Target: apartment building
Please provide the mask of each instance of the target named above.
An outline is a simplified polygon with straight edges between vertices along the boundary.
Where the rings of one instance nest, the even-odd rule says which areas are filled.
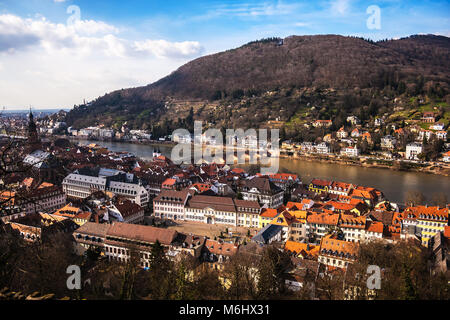
[[[240,191],[242,195],[244,200],[253,201],[258,201],[262,205],[266,205],[270,208],[277,208],[283,204],[284,195],[284,191],[279,187],[272,182],[271,182],[269,178],[263,177],[255,177],[248,180],[243,181],[243,185],[239,187],[239,191]]]
[[[108,259],[126,263],[133,256],[137,258],[141,267],[146,268],[150,268],[150,258],[152,246],[158,241],[163,246],[168,257],[175,260],[180,254],[187,254],[196,258],[200,257],[206,238],[194,235],[189,235],[172,230],[158,228],[133,224],[122,223],[104,224],[100,224],[88,222],[73,233],[74,240],[83,248],[96,247],[101,249],[103,253]]]
[[[356,261],[357,256],[359,248],[357,243],[350,242],[336,239],[333,235],[327,235],[321,240],[319,253],[318,262],[322,263],[330,267],[345,268],[350,264]]]
[[[194,193],[194,191],[187,190],[181,191],[167,190],[163,190],[153,201],[153,207],[155,216],[162,219],[181,220],[185,220],[185,212],[184,208],[188,200]]]
[[[73,198],[84,199],[88,197],[93,193],[97,191],[108,191],[126,198],[144,208],[148,206],[149,202],[149,193],[140,180],[132,174],[127,173],[118,170],[101,168],[82,168],[75,171],[64,179],[62,184],[64,193],[68,196]]]

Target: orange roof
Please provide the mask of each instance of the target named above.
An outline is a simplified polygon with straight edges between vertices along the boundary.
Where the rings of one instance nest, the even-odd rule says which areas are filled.
[[[342,240],[334,239],[330,236],[332,235],[328,235],[324,237],[323,237],[321,241],[320,250],[321,253],[324,253],[324,250],[329,250],[333,252],[341,252],[350,254],[354,256],[357,255],[359,249],[359,245],[356,243]]]
[[[264,208],[259,216],[269,218],[273,218],[277,216],[279,212],[278,213],[277,209],[269,208]]]
[[[405,214],[411,214],[411,213],[416,215],[418,219],[421,219],[432,220],[439,216],[439,217],[443,217],[447,219],[448,221],[449,209],[447,208],[434,207],[422,206],[417,206],[415,207],[409,207],[405,210]]]
[[[271,224],[283,226],[288,226],[297,221],[295,217],[288,212],[287,211],[283,211],[274,218],[271,222]]]
[[[231,170],[233,172],[239,174],[245,173],[245,170],[241,168],[235,168]]]
[[[34,181],[34,178],[30,178],[32,177],[28,178],[25,178],[22,183],[24,183],[22,184],[28,187],[31,187]]]
[[[43,188],[55,186],[51,183],[45,182],[44,182],[40,185],[39,185],[38,189]]]
[[[351,204],[338,202],[336,201],[329,201],[325,204],[333,206],[335,210],[340,210],[349,211],[355,208],[355,206]]]
[[[381,233],[383,233],[383,229],[384,227],[382,222],[375,222],[371,221],[369,222],[368,223],[367,228],[366,230],[370,232]]]
[[[366,217],[364,216],[356,217],[352,215],[341,214],[340,219],[340,225],[345,227],[346,226],[353,228],[357,228],[364,229],[366,224]]]
[[[293,202],[289,202],[286,204],[286,208],[291,211],[296,210],[302,210],[303,206],[303,203]]]
[[[294,180],[298,179],[298,175],[294,174],[282,173],[279,173],[275,174],[270,174],[268,175],[270,178],[284,180],[289,180],[290,178]]]
[[[175,184],[176,182],[176,180],[171,178],[169,178],[165,180],[162,184],[163,186],[166,185],[170,186]]]
[[[312,214],[307,217],[307,222],[309,223],[322,224],[333,225],[337,225],[338,223],[339,218],[339,214],[332,214],[323,213],[319,214]]]
[[[444,229],[444,237],[449,238],[450,240],[450,226],[445,226]]]
[[[373,191],[364,190],[358,189],[352,189],[351,196],[354,197],[361,197],[365,199],[374,199],[375,197]]]
[[[191,187],[195,187],[200,193],[207,191],[211,189],[211,185],[209,184],[196,183],[191,186]]]
[[[305,255],[304,254],[312,256],[318,256],[320,248],[319,246],[307,244],[308,243],[303,243],[292,241],[288,241],[285,243],[284,250],[286,251],[295,252],[293,253]]]

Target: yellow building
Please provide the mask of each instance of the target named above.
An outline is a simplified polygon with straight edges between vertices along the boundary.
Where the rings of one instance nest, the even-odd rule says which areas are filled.
[[[261,229],[265,227],[266,225],[270,224],[273,219],[279,214],[279,211],[277,209],[269,208],[264,208],[259,216],[259,221],[258,225],[259,229]]]
[[[422,238],[422,245],[428,246],[430,239],[434,237],[438,232],[444,232],[445,226],[448,226],[448,221],[449,209],[447,208],[433,207],[421,206],[416,207],[410,207],[405,210],[406,213],[410,212],[414,212],[417,217],[417,223],[416,228],[420,231]]]

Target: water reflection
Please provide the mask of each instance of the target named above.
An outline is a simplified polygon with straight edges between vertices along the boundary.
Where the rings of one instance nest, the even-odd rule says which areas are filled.
[[[336,180],[364,186],[371,186],[382,190],[388,199],[395,202],[404,203],[406,192],[410,190],[422,192],[429,201],[435,193],[442,192],[450,196],[450,178],[442,176],[423,173],[405,172],[374,168],[368,168],[353,166],[344,166],[336,164],[303,161],[296,159],[280,159],[280,172],[292,172],[300,175],[303,182],[308,183],[314,178]],[[163,155],[170,157],[172,148],[171,146],[163,145],[154,146],[115,142],[99,142],[82,140],[81,144],[95,143],[104,146],[113,151],[126,151],[134,153],[135,155],[147,160],[152,158],[154,149],[159,149]]]

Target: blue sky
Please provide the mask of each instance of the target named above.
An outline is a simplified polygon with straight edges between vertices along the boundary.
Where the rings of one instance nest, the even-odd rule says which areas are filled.
[[[17,108],[30,105],[45,108],[71,107],[85,99],[89,100],[112,90],[148,84],[168,74],[186,62],[200,56],[236,47],[256,39],[274,36],[285,37],[291,35],[330,34],[355,35],[374,39],[395,38],[416,34],[433,34],[450,35],[450,1],[413,1],[391,0],[375,1],[339,0],[299,1],[285,0],[263,1],[169,0],[163,1],[149,0],[145,1],[131,0],[125,1],[103,0],[96,1],[76,0],[0,0],[0,100],[0,104]],[[374,5],[380,9],[380,29],[369,29],[366,22],[370,16],[365,10]],[[69,6],[78,6],[81,15],[72,26],[67,19],[75,12],[66,13]],[[28,95],[20,94],[27,89]]]

